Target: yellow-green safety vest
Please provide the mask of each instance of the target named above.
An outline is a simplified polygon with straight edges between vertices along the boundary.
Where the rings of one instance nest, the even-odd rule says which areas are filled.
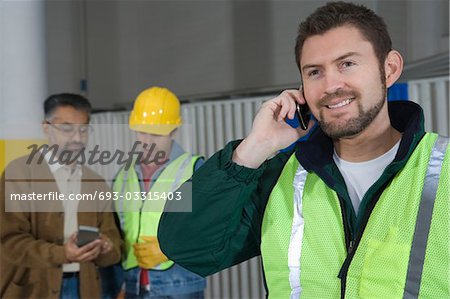
[[[450,156],[448,148],[448,138],[439,137],[432,133],[426,133],[404,167],[393,179],[382,193],[369,218],[358,246],[350,263],[344,288],[345,298],[450,298]],[[347,256],[343,221],[338,195],[331,189],[314,173],[308,173],[299,164],[293,154],[286,164],[269,198],[263,220],[261,250],[269,298],[340,298],[342,294],[339,273]],[[301,190],[299,196],[294,189]]]
[[[120,194],[119,200],[115,201],[115,209],[119,216],[122,231],[124,232],[125,250],[122,260],[122,266],[126,270],[139,266],[138,265],[133,249],[133,244],[140,242],[139,236],[157,236],[157,231],[159,222],[166,200],[177,200],[177,194],[175,191],[186,181],[191,178],[193,173],[195,164],[200,156],[193,156],[188,153],[184,153],[168,165],[161,173],[146,194],[145,199],[142,199],[141,189],[139,179],[135,169],[135,160],[131,165],[128,171],[123,168],[120,170],[113,185],[113,191]],[[167,261],[156,266],[153,270],[165,270],[169,268],[173,265],[173,261]]]

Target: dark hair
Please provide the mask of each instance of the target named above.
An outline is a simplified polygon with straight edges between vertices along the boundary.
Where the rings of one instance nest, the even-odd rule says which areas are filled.
[[[362,5],[357,4],[342,2],[330,2],[323,6],[318,8],[303,22],[299,25],[295,48],[296,63],[301,73],[300,59],[304,43],[306,39],[312,36],[322,34],[331,29],[346,25],[353,25],[360,31],[363,37],[369,41],[372,45],[381,68],[388,54],[392,49],[392,43],[388,32],[387,27],[382,18],[375,14],[373,11]]]
[[[68,106],[72,107],[77,110],[84,111],[88,114],[89,118],[92,108],[92,107],[88,99],[82,96],[77,94],[66,93],[57,94],[51,95],[45,100],[44,105],[44,111],[46,119],[50,118],[55,109],[59,107]]]

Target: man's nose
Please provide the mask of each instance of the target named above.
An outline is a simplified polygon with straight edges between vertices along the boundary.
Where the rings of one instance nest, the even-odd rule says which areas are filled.
[[[72,137],[72,141],[78,142],[82,142],[82,141],[84,137],[82,133],[80,132],[80,128],[75,128],[75,131],[73,136]]]
[[[336,93],[339,89],[344,89],[344,82],[342,74],[341,74],[337,71],[330,71],[325,74],[325,78],[324,82],[325,86],[325,93],[327,94],[331,94]]]

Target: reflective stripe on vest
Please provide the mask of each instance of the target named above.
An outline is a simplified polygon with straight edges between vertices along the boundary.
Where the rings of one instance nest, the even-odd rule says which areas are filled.
[[[294,189],[292,180],[297,170],[299,163],[293,154],[284,167],[280,177],[272,192],[266,207],[262,224],[261,251],[269,298],[288,298],[290,295],[290,290],[288,264],[289,233],[292,226],[294,210],[293,197]]]
[[[288,255],[289,279],[291,290],[290,298],[298,298],[302,290],[300,284],[300,269],[301,247],[296,245],[302,243],[304,228],[304,221],[302,209],[302,199],[307,173],[307,172],[300,164],[294,178],[294,213],[289,246]]]
[[[428,183],[424,186],[429,168],[436,163],[435,145],[441,144],[436,134],[427,133],[416,148],[406,165],[395,177],[378,201],[370,217],[348,272],[346,288],[346,298],[403,298],[407,271],[414,271],[415,267],[423,268],[424,275],[419,283],[421,297],[428,298],[449,297],[450,253],[449,249],[450,211],[450,165],[448,154],[442,165],[446,145],[441,145],[441,177],[431,178],[437,188],[435,207],[432,214],[428,246],[426,247],[425,262],[414,263],[414,267],[408,266],[409,257],[413,258],[414,247],[413,238],[416,225],[421,221],[421,194],[426,193]],[[306,173],[293,156],[286,164],[280,177],[270,196],[263,219],[261,249],[266,279],[270,298],[298,298],[299,294],[306,298],[340,298],[340,281],[337,276],[347,254],[340,207],[336,193],[325,185],[321,179],[313,173]],[[294,181],[295,187],[288,187]],[[291,217],[282,220],[277,217]],[[289,210],[289,203],[294,206]]]
[[[123,195],[115,203],[116,211],[120,220],[121,228],[124,233],[125,248],[122,263],[123,268],[127,270],[138,266],[137,261],[133,251],[133,244],[140,241],[139,236],[156,236],[159,221],[165,204],[165,200],[151,200],[150,197],[155,198],[155,194],[166,194],[176,190],[186,181],[192,176],[195,164],[199,157],[185,153],[170,163],[161,173],[151,187],[145,200],[138,198],[138,200],[134,200],[136,196],[141,194],[141,188],[138,176],[134,168],[134,162],[127,172],[122,168],[119,172],[114,183],[113,188],[114,192],[119,192]],[[167,269],[173,265],[173,261],[167,261],[151,269],[159,270],[163,270]],[[127,200],[128,195],[132,200]]]
[[[447,149],[450,139],[439,136],[434,145],[429,162],[424,185],[421,202],[419,208],[409,261],[404,296],[405,299],[411,299],[418,298],[421,281],[423,267],[425,258],[426,248],[436,195],[446,149]],[[450,276],[449,278],[449,289],[450,287]]]

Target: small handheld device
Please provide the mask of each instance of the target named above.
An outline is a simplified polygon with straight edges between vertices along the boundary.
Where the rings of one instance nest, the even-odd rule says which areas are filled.
[[[296,115],[299,121],[300,126],[303,130],[307,130],[309,122],[311,115],[310,110],[307,104],[301,105],[297,103],[296,106]],[[301,92],[304,99],[305,99],[304,88],[303,90],[303,85],[300,85],[299,91]]]
[[[80,225],[79,228],[77,236],[77,247],[81,247],[99,238],[100,237],[99,230],[97,227],[87,226]]]
[[[310,118],[311,118],[311,116],[308,105],[307,104],[303,105],[297,104],[296,107],[296,113],[299,120],[300,126],[303,130],[307,130]]]

